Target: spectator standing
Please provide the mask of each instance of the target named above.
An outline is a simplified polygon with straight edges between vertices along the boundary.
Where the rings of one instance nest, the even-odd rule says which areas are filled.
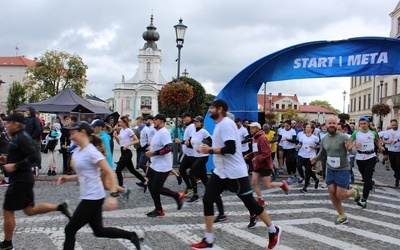
[[[41,152],[41,139],[43,128],[40,120],[36,115],[36,110],[32,107],[28,107],[27,106],[26,111],[27,116],[25,126],[25,130],[30,136],[34,143],[38,156],[37,161],[33,167],[32,168],[35,177],[37,177],[39,172],[38,170],[42,168],[41,163],[42,165]]]

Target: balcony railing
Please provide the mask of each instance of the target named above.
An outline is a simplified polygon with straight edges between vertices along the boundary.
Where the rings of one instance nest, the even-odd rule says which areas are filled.
[[[392,99],[392,100],[394,107],[399,108],[400,108],[400,94],[395,94],[397,95],[393,95],[385,97],[382,98],[382,103],[388,103],[386,102],[390,99]]]

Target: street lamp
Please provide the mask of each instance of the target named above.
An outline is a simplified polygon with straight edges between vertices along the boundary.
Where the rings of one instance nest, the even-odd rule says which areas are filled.
[[[382,76],[380,76],[380,104],[382,104],[382,99],[383,85],[384,77]],[[382,129],[383,123],[382,116],[380,113],[379,118],[379,124],[381,129]]]
[[[271,113],[273,109],[272,102],[272,93],[269,93],[270,109],[270,111]]]
[[[344,90],[342,94],[343,96],[343,113],[345,113],[345,100],[347,92]]]
[[[177,69],[177,82],[179,82],[180,78],[180,61],[181,49],[183,46],[185,33],[187,28],[182,22],[184,20],[180,19],[178,24],[174,26],[176,35],[176,41],[178,50]],[[174,168],[178,168],[178,144],[174,143],[173,156],[173,166]],[[178,107],[175,112],[175,129],[174,138],[178,138]]]

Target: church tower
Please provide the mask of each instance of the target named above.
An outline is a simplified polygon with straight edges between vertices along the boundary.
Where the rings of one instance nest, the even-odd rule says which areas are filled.
[[[157,97],[158,93],[167,82],[161,75],[161,65],[162,59],[161,50],[157,48],[156,40],[157,42],[160,38],[160,34],[155,30],[157,29],[153,24],[153,15],[151,15],[151,21],[147,29],[142,35],[143,39],[146,41],[143,48],[139,50],[138,58],[139,66],[135,75],[130,80],[125,80],[124,74],[122,77],[121,82],[115,84],[114,93],[114,109],[121,115],[128,115],[133,121],[136,117],[141,116],[154,115],[158,113],[158,104]]]

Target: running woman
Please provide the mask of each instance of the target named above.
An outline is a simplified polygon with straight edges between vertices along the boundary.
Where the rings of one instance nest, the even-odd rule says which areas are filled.
[[[65,229],[65,235],[64,250],[73,250],[75,246],[75,237],[78,230],[87,224],[91,227],[96,237],[117,238],[122,238],[130,240],[134,244],[137,249],[140,249],[140,241],[143,237],[134,232],[131,232],[116,228],[110,227],[103,227],[102,214],[102,207],[104,202],[106,210],[115,210],[118,202],[116,198],[118,196],[116,180],[115,176],[104,156],[91,142],[92,129],[88,123],[84,122],[77,122],[72,126],[65,128],[70,131],[70,137],[78,147],[73,151],[71,165],[77,174],[73,176],[61,176],[58,180],[58,185],[73,181],[79,181],[80,193],[80,197],[81,201],[77,207]],[[104,188],[100,175],[100,170],[105,173],[108,181],[110,193],[111,196],[105,199],[106,194]]]

